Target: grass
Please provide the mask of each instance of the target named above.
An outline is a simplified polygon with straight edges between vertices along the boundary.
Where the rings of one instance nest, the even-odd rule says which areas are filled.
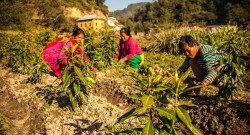
[[[171,72],[173,72],[181,66],[185,58],[185,56],[183,55],[172,55],[165,53],[146,52],[144,52],[145,58],[144,67],[149,67],[153,65],[157,65],[162,68]]]
[[[5,135],[7,133],[7,129],[4,128],[4,121],[0,116],[0,133],[1,135]]]
[[[0,113],[0,135],[6,135],[11,128],[15,126],[14,125],[5,119],[4,120],[4,115]]]

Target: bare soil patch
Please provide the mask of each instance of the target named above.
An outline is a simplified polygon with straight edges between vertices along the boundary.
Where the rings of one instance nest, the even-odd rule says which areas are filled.
[[[66,93],[61,91],[60,88],[56,87],[59,82],[56,78],[47,74],[42,84],[35,84],[23,83],[27,76],[14,73],[9,69],[0,66],[0,95],[0,112],[4,119],[11,124],[5,124],[4,126],[9,128],[8,134],[88,134],[108,134],[110,129],[110,125],[114,124],[118,118],[132,108],[142,105],[139,101],[127,97],[127,96],[136,92],[131,86],[137,83],[125,74],[118,72],[114,69],[108,69],[104,71],[96,71],[91,74],[96,81],[96,83],[92,89],[92,94],[90,94],[88,102],[83,105],[79,111],[74,112],[69,109],[69,101]],[[198,128],[205,134],[238,134],[242,135],[249,134],[249,95],[248,93],[239,95],[227,102],[221,101],[215,96],[217,91],[210,92],[203,92],[200,97],[198,97],[190,100],[201,108],[197,109],[187,108],[189,112],[194,125]],[[130,129],[133,127],[141,127],[146,123],[135,118],[131,118],[125,123],[117,125],[116,130],[118,131],[122,131],[122,129]]]

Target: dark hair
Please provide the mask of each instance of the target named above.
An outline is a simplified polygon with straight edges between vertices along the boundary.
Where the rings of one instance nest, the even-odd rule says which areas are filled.
[[[72,37],[73,35],[74,37],[80,34],[83,34],[85,38],[85,34],[83,30],[76,26],[73,31]]]
[[[122,29],[121,27],[120,33],[124,33],[129,36],[131,37],[130,28],[131,27],[123,27]]]
[[[179,41],[179,49],[180,49],[185,45],[187,44],[189,47],[193,47],[194,42],[195,43],[199,46],[197,41],[191,36],[187,35],[188,36],[182,36]]]

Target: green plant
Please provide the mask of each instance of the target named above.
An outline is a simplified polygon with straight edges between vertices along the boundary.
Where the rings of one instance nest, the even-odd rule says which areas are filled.
[[[179,99],[181,94],[182,94],[195,88],[199,88],[203,86],[197,86],[189,88],[182,82],[189,76],[190,70],[184,74],[179,78],[177,72],[175,76],[174,76],[169,73],[169,77],[163,80],[163,73],[162,69],[157,75],[152,67],[146,72],[145,76],[141,75],[133,77],[139,82],[139,87],[135,86],[133,87],[141,92],[128,96],[131,98],[137,99],[142,101],[143,107],[135,108],[125,114],[119,118],[115,124],[124,122],[124,121],[133,116],[137,116],[137,115],[146,117],[148,120],[142,131],[143,135],[149,135],[155,134],[156,130],[158,130],[159,134],[179,134],[178,131],[182,129],[175,126],[177,122],[180,122],[187,126],[194,134],[203,134],[192,125],[190,117],[187,111],[180,106],[192,106],[197,107],[196,105],[189,103],[180,103]],[[166,108],[165,106],[171,104],[174,108]],[[169,100],[171,96],[174,97],[174,101]],[[184,133],[186,131],[181,131]]]
[[[101,42],[96,49],[96,51],[95,58],[98,63],[98,66],[105,67],[110,66],[108,65],[113,65],[113,63],[115,56],[117,52],[118,44],[116,42],[117,39],[115,35],[115,31],[110,29],[111,28],[106,28],[101,34]]]
[[[172,30],[169,30],[165,32],[158,34],[154,36],[155,42],[151,45],[149,49],[151,50],[149,51],[152,51],[163,52],[163,51],[168,53],[171,54],[179,54],[180,50],[179,52],[178,43],[180,41],[178,41],[182,34],[183,36],[184,32],[184,31],[174,29],[170,29]]]
[[[216,36],[211,40],[215,42],[215,47],[212,51],[216,50],[220,50],[223,51],[222,56],[220,61],[220,65],[224,65],[218,74],[218,83],[224,84],[220,87],[219,91],[219,95],[227,99],[233,96],[233,94],[238,90],[237,85],[239,82],[244,85],[243,81],[242,80],[246,65],[246,61],[249,61],[250,52],[249,47],[249,40],[250,38],[246,34],[247,31],[244,31],[240,30],[236,25],[233,29],[232,27],[231,29],[229,25],[225,28],[222,28],[218,29],[218,33],[216,33]]]
[[[110,106],[109,106],[105,109],[110,113],[110,117],[111,116],[114,109]]]
[[[1,116],[0,119],[0,134],[4,135],[7,134],[7,129],[4,128],[4,120],[2,120]]]
[[[4,117],[4,115],[0,113],[0,133],[1,135],[5,135],[8,134],[10,129],[15,127],[15,125],[11,123],[11,122],[6,120]]]
[[[68,92],[71,105],[74,111],[75,110],[82,104],[82,103],[87,101],[87,94],[88,94],[90,90],[88,89],[91,87],[92,83],[96,83],[95,82],[90,76],[89,78],[89,62],[85,62],[82,58],[83,57],[83,53],[79,53],[77,50],[79,47],[82,51],[84,47],[83,45],[83,41],[82,40],[82,44],[76,44],[70,47],[70,50],[66,47],[62,49],[62,52],[66,54],[63,58],[58,61],[58,63],[61,63],[65,58],[66,62],[66,66],[63,69],[62,74],[61,76],[63,81],[60,83],[60,87],[61,85],[63,92],[66,88],[70,90]]]
[[[116,38],[115,31],[110,29],[111,28],[106,28],[106,29],[99,33],[99,35],[94,31],[93,30],[89,30],[85,31],[84,48],[85,52],[91,61],[98,67],[106,67],[110,65],[113,65],[113,61],[115,57],[117,51],[118,45],[116,42],[117,39]]]
[[[96,32],[94,30],[90,29],[89,29],[85,31],[84,44],[85,45],[84,48],[86,54],[90,60],[93,60],[96,52],[95,38],[93,37],[97,36]]]
[[[42,59],[41,54],[43,49],[45,45],[54,39],[55,35],[53,31],[50,29],[39,28],[35,30],[30,32],[21,32],[18,34],[9,35],[5,35],[1,44],[0,53],[1,62],[12,68],[13,70],[23,74],[28,74],[29,76],[28,80],[26,81],[33,83],[40,82],[44,73],[48,73],[49,69],[45,62]]]

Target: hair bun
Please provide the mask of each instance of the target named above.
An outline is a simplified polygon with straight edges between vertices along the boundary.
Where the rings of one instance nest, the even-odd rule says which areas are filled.
[[[84,35],[85,37],[85,35],[84,31],[77,26],[75,26],[73,30],[73,35],[74,37],[82,33]]]

